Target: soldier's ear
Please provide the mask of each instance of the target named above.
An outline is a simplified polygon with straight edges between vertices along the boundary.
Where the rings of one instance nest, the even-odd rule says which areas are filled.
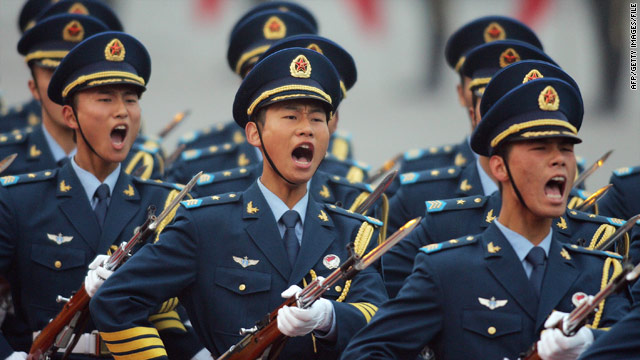
[[[462,83],[458,83],[456,87],[459,102],[461,106],[466,106],[464,96],[463,84]]]
[[[490,170],[495,178],[499,182],[509,182],[508,171],[507,173],[505,160],[502,156],[498,155],[492,155],[489,160],[489,164]]]
[[[248,143],[255,147],[261,147],[261,143],[260,138],[258,132],[257,123],[253,121],[251,121],[246,124],[245,129],[245,135]]]
[[[42,102],[40,95],[38,91],[38,87],[36,81],[32,78],[28,80],[28,86],[33,98],[40,102]]]
[[[78,124],[73,110],[71,106],[69,105],[64,105],[62,108],[62,113],[65,124],[70,128],[75,130],[78,129]]]

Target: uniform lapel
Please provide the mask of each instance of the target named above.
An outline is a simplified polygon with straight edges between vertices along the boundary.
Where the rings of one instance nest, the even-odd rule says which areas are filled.
[[[556,240],[554,235],[551,245],[548,256],[547,264],[541,290],[541,295],[536,322],[536,330],[539,330],[548,316],[557,305],[565,296],[568,291],[579,276],[579,271],[575,266],[570,256],[565,250],[564,254],[568,259],[562,256],[562,245]]]
[[[104,228],[100,240],[98,250],[99,254],[106,253],[109,248],[119,237],[125,227],[137,213],[140,209],[140,195],[138,190],[133,183],[131,176],[121,170],[117,181],[115,187],[112,192],[104,224]],[[159,214],[162,210],[163,203],[155,204],[157,208],[155,213]],[[129,239],[121,239],[126,242]]]
[[[334,226],[332,221],[325,212],[322,212],[321,206],[310,197],[307,209],[301,245],[290,279],[290,284],[297,284],[319,260],[333,241],[335,240],[335,233],[331,230]]]
[[[460,173],[456,196],[461,197],[483,194],[483,191],[477,167],[477,163],[473,161],[463,168]]]
[[[482,234],[482,239],[485,250],[485,257],[488,269],[505,290],[506,290],[534,321],[536,318],[537,300],[534,291],[529,282],[521,262],[512,247],[494,223]]]
[[[83,240],[95,251],[97,251],[100,235],[99,226],[84,189],[72,168],[71,164],[69,162],[58,171],[56,195],[60,201],[58,202],[60,210],[67,218],[72,225],[80,234]]]
[[[261,250],[272,265],[281,275],[285,279],[289,279],[292,270],[286,252],[282,238],[277,227],[276,220],[258,186],[256,181],[243,193],[243,218],[246,225],[245,229],[250,237],[257,247]]]
[[[324,203],[335,204],[336,200],[332,192],[327,180],[328,180],[326,173],[322,172],[316,172],[311,179],[310,187],[309,187],[312,200],[313,199],[319,199],[317,200]]]
[[[487,202],[481,223],[481,228],[485,229],[491,224],[498,218],[501,207],[501,197],[499,191],[490,196]]]
[[[34,126],[32,133],[28,135],[27,161],[41,161],[42,163],[40,168],[54,168],[58,167],[53,157],[53,155],[45,138],[42,127],[44,125]]]

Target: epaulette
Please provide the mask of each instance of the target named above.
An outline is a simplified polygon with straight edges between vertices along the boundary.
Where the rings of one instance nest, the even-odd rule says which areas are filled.
[[[324,204],[327,209],[333,212],[343,215],[349,216],[359,220],[360,221],[366,221],[371,224],[379,227],[383,225],[383,222],[375,218],[356,213],[352,211],[344,209],[335,205]]]
[[[329,181],[338,184],[355,188],[359,189],[359,190],[371,192],[373,191],[373,189],[371,185],[363,182],[353,181],[348,180],[347,178],[336,175],[330,175],[329,177]]]
[[[608,251],[604,251],[592,249],[590,249],[573,244],[568,244],[564,243],[563,247],[572,251],[582,253],[593,255],[605,256],[614,258],[620,260],[624,259],[623,258],[622,256],[616,253]]]
[[[182,190],[184,187],[184,185],[176,183],[167,182],[157,179],[144,179],[137,177],[132,177],[135,182],[146,184],[150,184],[164,187],[176,190]]]
[[[623,177],[634,174],[640,173],[640,166],[635,166],[637,167],[625,167],[619,168],[613,171],[614,174],[619,177]]]
[[[487,196],[476,195],[467,197],[456,198],[441,200],[425,201],[426,208],[426,212],[430,213],[443,211],[450,210],[458,210],[475,208],[479,208],[483,206],[489,197]]]
[[[358,161],[350,159],[346,159],[342,160],[328,152],[325,156],[325,160],[327,161],[331,161],[343,163],[350,166],[354,166],[366,172],[368,172],[371,168],[371,166],[365,163]]]
[[[344,140],[351,141],[352,139],[352,134],[346,131],[340,130],[336,130],[332,135],[332,137],[337,138],[346,139]]]
[[[403,156],[405,161],[411,161],[426,158],[430,156],[437,155],[444,155],[453,153],[456,148],[456,145],[445,145],[443,146],[437,146],[421,149],[413,149],[405,152]]]
[[[570,193],[570,198],[574,196],[576,196],[583,200],[586,200],[589,196],[593,195],[591,194],[593,193],[585,190],[573,188]]]
[[[592,214],[575,210],[568,211],[568,216],[573,219],[581,221],[584,221],[596,223],[603,223],[610,224],[617,227],[624,225],[626,221],[621,219]]]
[[[420,248],[420,252],[421,251],[428,254],[440,251],[446,249],[454,248],[470,244],[477,242],[476,236],[469,235],[465,236],[459,238],[439,243],[435,243],[424,246]]]
[[[0,177],[0,185],[6,187],[14,185],[19,184],[29,183],[49,179],[55,176],[58,170],[59,169],[51,169],[37,172],[21,174],[17,175],[9,175]]]
[[[143,151],[154,155],[158,153],[160,149],[158,145],[155,143],[151,141],[146,141],[143,143],[134,143],[132,150],[141,151]]]
[[[580,156],[576,156],[576,165],[584,169],[586,164],[586,159],[584,157]]]
[[[448,167],[445,167],[421,171],[419,172],[412,172],[404,173],[400,175],[400,181],[402,185],[423,182],[427,181],[436,180],[456,178],[459,174],[462,168],[457,166],[452,166]]]
[[[185,208],[190,209],[195,208],[212,205],[229,203],[238,201],[241,197],[241,193],[237,192],[230,192],[228,193],[222,194],[193,199],[186,200],[181,202],[181,203]]]
[[[33,130],[32,126],[21,129],[17,129],[10,132],[0,134],[0,145],[11,144],[15,144],[25,142],[29,135]]]
[[[222,154],[231,152],[237,148],[238,144],[230,143],[224,143],[226,144],[214,145],[204,148],[196,149],[192,149],[182,152],[181,156],[182,160],[187,161],[195,160],[200,158],[209,156],[214,155]]]
[[[197,182],[198,185],[207,185],[213,183],[230,180],[242,178],[249,176],[251,173],[246,167],[237,168],[221,171],[209,173],[205,173],[201,175]]]

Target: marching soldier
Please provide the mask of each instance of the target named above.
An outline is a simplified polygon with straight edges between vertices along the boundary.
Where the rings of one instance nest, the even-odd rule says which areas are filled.
[[[239,328],[249,328],[298,290],[316,276],[327,276],[349,256],[344,247],[355,239],[355,253],[362,254],[375,244],[373,226],[382,225],[377,220],[348,212],[338,207],[319,203],[309,196],[308,182],[324,157],[329,139],[328,121],[342,99],[338,74],[330,61],[316,51],[300,48],[290,48],[275,53],[259,62],[246,77],[236,95],[233,108],[234,119],[243,128],[250,144],[259,148],[265,158],[261,177],[244,192],[222,194],[185,202],[176,215],[175,221],[164,230],[156,244],[142,249],[107,281],[91,302],[91,311],[104,339],[113,353],[141,359],[164,358],[164,351],[155,331],[146,320],[144,304],[155,304],[167,296],[178,296],[187,309],[196,330],[214,356],[219,355],[243,338],[238,333]],[[386,296],[380,275],[376,269],[366,268],[349,283],[341,282],[327,291],[322,298],[306,309],[284,307],[278,311],[277,326],[281,333],[290,337],[279,358],[336,358],[354,333],[368,322]],[[137,342],[143,336],[148,342]]]
[[[107,251],[130,238],[136,227],[144,222],[150,205],[163,206],[181,189],[173,184],[138,179],[124,173],[121,164],[126,157],[135,139],[140,123],[139,99],[148,82],[150,73],[150,58],[144,46],[132,37],[120,32],[102,32],[80,43],[62,61],[49,81],[48,98],[61,107],[62,119],[76,133],[77,153],[62,168],[2,177],[0,183],[0,272],[10,280],[16,312],[23,315],[34,336],[60,311],[62,304],[56,302],[57,295],[68,296],[83,283],[91,297],[111,272],[97,266],[106,258]],[[173,306],[167,306],[150,318],[168,339],[177,339],[176,349],[181,358],[190,358],[203,350],[202,357],[208,354],[184,326]],[[88,325],[73,351],[72,359],[86,359],[109,355],[92,325]],[[29,348],[11,349],[0,335],[0,357],[24,358],[20,352]],[[80,15],[62,15],[76,17]]]
[[[490,157],[490,169],[499,183],[502,196],[502,211],[483,233],[423,247],[416,258],[413,272],[396,297],[382,306],[377,315],[349,344],[341,359],[413,358],[426,345],[430,346],[438,359],[514,358],[534,344],[545,327],[553,325],[545,321],[552,310],[568,313],[577,301],[600,290],[601,283],[622,269],[617,255],[582,248],[576,245],[562,244],[551,223],[565,212],[568,196],[576,171],[573,144],[579,141],[577,133],[582,121],[582,100],[572,86],[558,79],[543,79],[522,84],[500,99],[483,117],[471,138],[472,149],[478,154]],[[570,340],[559,332],[549,332],[545,342],[537,342],[538,352],[543,359],[575,359],[601,332],[595,328],[610,326],[628,311],[629,301],[625,293],[608,298],[600,307],[594,328],[582,327]],[[565,346],[553,347],[562,342]]]

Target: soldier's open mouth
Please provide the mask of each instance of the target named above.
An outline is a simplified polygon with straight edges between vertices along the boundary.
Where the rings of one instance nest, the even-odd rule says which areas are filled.
[[[292,153],[292,157],[295,162],[302,164],[308,164],[312,161],[313,157],[313,145],[309,143],[304,143],[294,149]]]
[[[117,125],[111,132],[110,136],[113,143],[113,144],[117,145],[121,145],[126,137],[127,133],[127,127],[124,125]]]
[[[565,190],[566,178],[562,176],[555,176],[548,181],[545,186],[545,196],[556,199],[561,199]]]

